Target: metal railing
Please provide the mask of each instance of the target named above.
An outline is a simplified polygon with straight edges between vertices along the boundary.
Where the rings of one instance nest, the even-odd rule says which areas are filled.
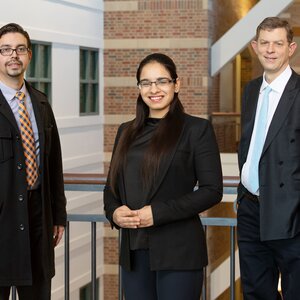
[[[90,300],[96,300],[97,289],[96,288],[96,282],[97,278],[96,273],[96,226],[97,222],[108,222],[104,215],[98,214],[67,214],[67,222],[65,230],[65,300],[70,300],[70,246],[70,222],[91,222],[91,277],[92,289],[91,293],[92,299]],[[103,192],[104,187],[106,180],[106,176],[99,174],[64,174],[65,191],[78,191]]]
[[[206,218],[201,218],[202,224],[204,226],[205,234],[207,231],[207,227],[209,226],[213,226],[230,227],[230,300],[234,300],[235,298],[235,228],[237,223],[236,218],[215,218],[207,217],[209,218],[204,217]],[[206,267],[204,270],[204,279],[202,293],[202,300],[206,300],[207,299],[206,272]]]
[[[96,300],[97,293],[96,284],[97,277],[96,272],[96,224],[107,222],[105,216],[101,214],[67,214],[67,223],[64,236],[65,242],[64,254],[65,258],[65,274],[64,278],[65,284],[65,291],[64,289],[65,300],[70,300],[70,222],[87,222],[91,223],[91,270],[92,296],[91,300]],[[66,191],[96,191],[103,192],[106,177],[101,174],[64,174],[65,186]],[[205,232],[208,226],[215,226],[230,227],[230,300],[235,300],[235,236],[236,218],[224,218],[200,217],[205,230]],[[238,182],[238,177],[223,177],[224,189],[224,194],[236,194],[236,189]],[[203,286],[202,299],[206,300],[207,298],[206,276],[204,276],[204,282]],[[120,275],[119,271],[119,300],[122,300],[122,288]],[[12,293],[12,300],[16,300],[16,290],[13,286]]]

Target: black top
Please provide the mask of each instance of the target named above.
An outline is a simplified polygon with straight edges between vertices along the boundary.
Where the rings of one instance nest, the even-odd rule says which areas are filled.
[[[161,119],[149,118],[145,122],[145,126],[143,130],[136,140],[132,145],[129,150],[127,154],[127,162],[123,172],[125,186],[126,192],[126,203],[130,209],[139,209],[143,207],[149,203],[146,199],[149,187],[145,187],[143,183],[141,173],[143,161],[144,154],[155,131]],[[147,229],[145,228],[141,228],[139,229],[130,229],[130,250],[144,249],[149,249]]]

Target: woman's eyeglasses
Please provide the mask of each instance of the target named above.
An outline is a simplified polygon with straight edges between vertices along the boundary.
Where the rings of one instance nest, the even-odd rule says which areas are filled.
[[[158,89],[163,88],[169,86],[170,83],[175,82],[176,82],[176,79],[162,78],[158,78],[157,80],[153,81],[146,80],[142,80],[137,84],[140,90],[141,89],[148,89],[152,87],[152,84],[155,84]]]

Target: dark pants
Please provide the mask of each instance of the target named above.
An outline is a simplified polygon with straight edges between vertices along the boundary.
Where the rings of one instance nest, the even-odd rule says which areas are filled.
[[[284,300],[293,300],[300,299],[300,245],[300,235],[290,239],[275,240],[269,241],[260,241],[259,202],[251,200],[247,197],[243,197],[238,208],[238,241],[240,261],[241,278],[244,298],[244,300],[276,300],[281,299],[278,289],[278,285],[279,275],[281,275],[281,287]]]
[[[148,300],[199,300],[201,294],[203,278],[203,270],[172,271],[150,271],[149,256],[149,252],[146,250],[138,250],[133,252],[132,250],[133,270],[129,272],[122,269],[122,280],[125,297],[126,300],[135,300],[139,299]]]
[[[49,300],[51,297],[51,278],[45,278],[43,273],[42,266],[43,255],[42,254],[42,217],[41,198],[40,189],[35,191],[29,192],[28,202],[29,222],[30,241],[31,251],[32,280],[32,286],[16,286],[17,289],[19,300]],[[8,286],[6,287],[1,286],[0,289],[0,300],[8,300],[10,292],[11,287]]]

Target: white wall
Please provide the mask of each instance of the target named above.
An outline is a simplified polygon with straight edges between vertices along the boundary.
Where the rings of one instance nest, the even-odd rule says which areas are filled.
[[[103,0],[15,0],[14,2],[2,1],[0,12],[0,26],[13,22],[20,24],[29,34],[32,40],[52,43],[52,105],[58,126],[62,145],[64,172],[102,172],[103,148],[103,7]],[[99,49],[99,76],[100,80],[99,91],[100,101],[99,106],[100,114],[96,116],[79,116],[79,55],[81,46]],[[73,224],[71,228],[71,300],[79,300],[79,288],[90,281],[90,224]],[[101,213],[100,200],[102,196],[98,193],[67,192],[68,205],[68,212]],[[64,274],[63,243],[56,248],[56,276],[53,281],[52,300],[64,299]],[[99,224],[97,234],[97,276],[102,276],[102,225]]]
[[[51,42],[57,42],[65,44],[78,45],[91,47],[102,48],[103,42],[103,1],[99,0],[14,0],[13,5],[8,1],[2,1],[0,15],[0,25],[12,22],[20,23],[29,32],[32,39]]]

